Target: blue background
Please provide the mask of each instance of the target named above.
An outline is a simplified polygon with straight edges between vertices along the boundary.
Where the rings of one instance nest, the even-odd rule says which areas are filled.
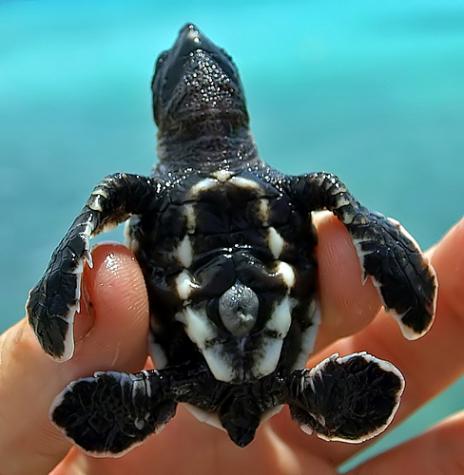
[[[362,203],[399,219],[425,248],[435,242],[463,214],[464,136],[464,7],[461,1],[401,0],[375,1],[236,1],[162,1],[0,1],[0,208],[3,224],[0,228],[0,331],[22,316],[27,291],[39,278],[52,251],[91,190],[102,177],[117,170],[147,174],[155,158],[155,131],[151,117],[149,84],[156,55],[171,45],[179,28],[190,20],[231,53],[240,69],[247,95],[254,134],[263,159],[291,174],[324,169],[339,174]],[[379,451],[421,431],[440,418],[462,407],[464,384],[462,380],[368,452]]]

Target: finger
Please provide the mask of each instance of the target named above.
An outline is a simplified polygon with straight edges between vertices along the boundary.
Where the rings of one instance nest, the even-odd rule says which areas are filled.
[[[403,444],[376,457],[349,472],[349,475],[389,475],[393,473],[433,474],[440,473],[451,475],[464,473],[464,454],[462,443],[464,436],[464,412],[450,418],[434,427],[423,435]]]
[[[394,426],[457,379],[464,370],[464,347],[461,342],[464,329],[464,252],[464,220],[461,220],[442,240],[433,250],[433,255],[429,256],[437,274],[439,289],[436,320],[430,332],[420,340],[408,341],[403,338],[394,321],[381,311],[373,323],[358,334],[335,343],[313,357],[310,362],[311,367],[335,351],[344,355],[359,351],[366,351],[382,359],[392,362],[405,375],[406,387],[402,397],[399,409],[390,428]],[[366,447],[370,442],[355,445],[332,442],[328,443],[315,438],[309,439],[289,425],[279,420],[279,426],[293,444],[306,446],[310,450],[315,450],[337,465]]]
[[[76,316],[76,351],[73,359],[64,363],[57,363],[44,353],[25,318],[0,337],[0,457],[3,473],[13,474],[48,473],[67,452],[70,444],[48,419],[49,407],[56,395],[73,379],[104,369],[134,370],[141,366],[146,356],[146,337],[148,325],[148,311],[146,293],[142,273],[129,250],[119,245],[103,245],[96,248],[93,253],[94,268],[85,270],[85,289],[81,304],[81,313]]]
[[[342,353],[364,350],[393,363],[404,374],[406,385],[399,409],[392,426],[393,427],[451,384],[464,372],[464,347],[462,343],[462,335],[464,331],[464,252],[464,220],[460,220],[435,248],[430,258],[437,275],[439,290],[436,320],[430,332],[419,340],[413,342],[404,340],[395,324],[381,312],[373,323],[360,333],[342,342],[336,349]],[[361,446],[345,447],[340,455],[344,460],[363,448],[365,444]],[[327,350],[333,350],[335,346]]]
[[[372,321],[382,305],[377,291],[369,278],[363,285],[361,267],[355,249],[350,236],[342,223],[329,212],[315,214],[314,218],[317,229],[318,241],[317,252],[318,270],[319,294],[321,314],[321,324],[318,332],[315,352],[337,339],[355,333]]]
[[[335,475],[335,470],[315,454],[301,453],[296,454],[279,439],[265,421],[259,428],[255,439],[245,450],[232,443],[226,433],[205,423],[201,423],[184,408],[181,404],[174,419],[159,433],[150,437],[141,445],[133,449],[121,458],[96,458],[87,456],[81,452],[73,450],[63,463],[49,475],[66,475],[71,473],[118,475],[122,474],[143,475],[147,474],[147,464],[155,460],[157,474],[190,474],[195,473],[208,474],[235,475],[239,473],[266,474],[289,473],[305,473],[302,467],[311,467],[311,473],[319,475]],[[183,456],[166,456],[173,453],[173,447],[176,453]]]

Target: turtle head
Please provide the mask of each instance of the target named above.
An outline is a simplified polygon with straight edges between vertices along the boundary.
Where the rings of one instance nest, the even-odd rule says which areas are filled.
[[[161,134],[178,130],[187,131],[208,130],[209,134],[216,130],[232,130],[248,126],[248,117],[243,90],[237,68],[228,54],[212,42],[193,24],[187,24],[180,31],[177,39],[171,49],[161,53],[157,60],[152,85],[154,118]]]

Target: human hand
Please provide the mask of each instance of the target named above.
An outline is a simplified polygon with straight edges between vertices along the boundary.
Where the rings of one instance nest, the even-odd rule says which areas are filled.
[[[55,363],[41,349],[25,319],[0,336],[0,474],[82,474],[212,473],[236,473],[241,470],[258,474],[297,473],[334,474],[339,465],[367,446],[368,442],[357,445],[329,442],[304,434],[290,418],[287,409],[261,425],[252,444],[244,449],[236,447],[223,432],[199,422],[182,409],[160,434],[151,437],[142,445],[120,459],[97,459],[86,455],[76,448],[49,422],[48,411],[53,399],[71,380],[107,369],[134,371],[142,367],[146,358],[146,345],[148,326],[148,303],[143,279],[140,269],[128,250],[121,245],[100,245],[93,252],[94,268],[85,270],[83,299],[75,325],[76,350],[73,359],[64,363]],[[464,349],[461,343],[464,321],[464,222],[460,222],[428,253],[436,270],[440,286],[436,321],[429,334],[415,342],[404,340],[392,319],[385,317],[376,290],[369,282],[362,286],[358,261],[349,236],[342,225],[330,215],[323,214],[318,221],[319,246],[318,251],[322,320],[315,353],[308,364],[312,366],[335,351],[344,354],[365,350],[396,365],[406,377],[406,388],[393,425],[398,423],[453,382],[464,370]],[[350,473],[395,473],[407,469],[412,473],[462,473],[464,458],[461,441],[464,434],[464,413],[442,423],[423,435],[375,458]]]

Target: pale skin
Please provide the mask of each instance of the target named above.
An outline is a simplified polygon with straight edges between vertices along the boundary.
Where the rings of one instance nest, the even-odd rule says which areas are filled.
[[[53,362],[41,349],[24,318],[0,336],[0,475],[81,474],[212,474],[336,474],[338,466],[364,448],[369,442],[355,445],[324,441],[301,432],[285,410],[261,426],[253,443],[245,449],[235,447],[224,432],[199,422],[182,408],[161,433],[146,440],[144,444],[120,459],[98,459],[87,456],[73,446],[48,420],[48,410],[53,399],[70,381],[98,370],[134,371],[143,367],[146,357],[148,322],[148,303],[143,279],[139,266],[129,251],[121,245],[105,244],[93,249],[94,268],[86,268],[81,310],[75,321],[76,350],[73,359],[65,363]],[[318,251],[322,323],[318,337],[316,353],[310,358],[309,367],[336,351],[342,355],[363,350],[395,364],[405,376],[406,387],[394,426],[447,387],[464,372],[464,346],[461,341],[464,330],[464,219],[455,225],[442,240],[427,253],[440,280],[436,321],[428,335],[414,342],[405,340],[393,320],[384,314],[376,290],[369,281],[362,285],[359,263],[349,237],[343,226],[331,215],[324,213],[318,219],[319,246]],[[464,434],[464,411],[437,425],[424,434],[357,467],[349,474],[419,473],[429,475],[444,473],[451,475],[464,473],[464,452],[461,447]]]

